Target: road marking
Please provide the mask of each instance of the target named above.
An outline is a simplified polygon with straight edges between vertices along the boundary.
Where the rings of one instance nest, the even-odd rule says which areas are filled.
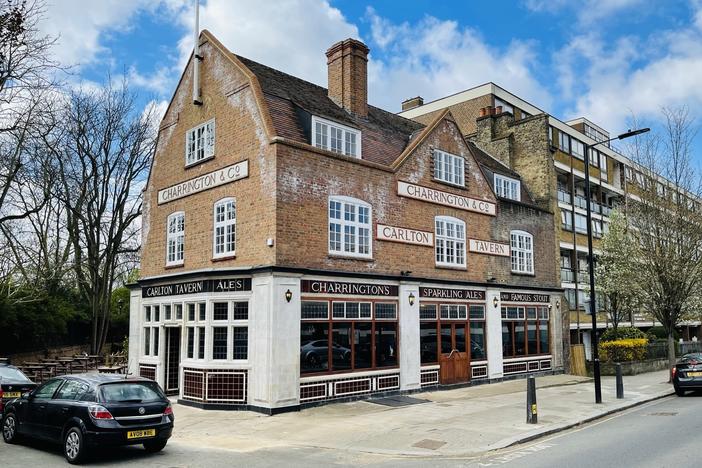
[[[479,462],[478,466],[484,467],[491,466],[502,465],[510,462],[550,448],[556,446],[552,444],[539,443],[521,448],[520,449],[491,458],[484,462]]]

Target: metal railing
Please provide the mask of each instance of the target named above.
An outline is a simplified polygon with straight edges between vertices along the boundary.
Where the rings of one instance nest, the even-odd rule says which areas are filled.
[[[572,199],[571,194],[565,191],[559,189],[558,192],[558,200],[559,202],[563,202],[567,204],[572,204]]]
[[[574,282],[575,278],[575,273],[572,269],[562,268],[561,269],[561,281],[564,282]]]

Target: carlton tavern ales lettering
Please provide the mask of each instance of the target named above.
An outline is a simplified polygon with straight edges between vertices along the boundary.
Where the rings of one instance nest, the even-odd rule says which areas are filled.
[[[398,195],[406,197],[413,198],[441,205],[448,206],[468,211],[476,212],[492,216],[496,216],[496,206],[494,203],[458,195],[430,188],[401,181],[398,181]]]
[[[244,178],[248,177],[248,160],[246,160],[197,177],[158,191],[158,204],[162,204],[222,185]]]

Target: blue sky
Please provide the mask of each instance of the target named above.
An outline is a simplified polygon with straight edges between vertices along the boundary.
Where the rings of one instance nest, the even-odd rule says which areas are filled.
[[[491,80],[564,120],[584,115],[614,133],[623,131],[632,114],[655,126],[662,106],[687,104],[697,117],[702,103],[702,0],[669,0],[658,2],[639,0],[579,0],[404,1],[235,0],[201,0],[201,26],[213,32],[231,51],[326,86],[325,49],[336,41],[348,37],[360,38],[370,46],[369,91],[371,104],[397,112],[402,100],[419,94],[429,101]],[[125,71],[144,104],[152,101],[165,109],[192,47],[193,0],[48,0],[43,31],[60,37],[54,53],[65,64],[74,66],[70,81],[88,86],[105,80],[108,72],[115,76]],[[702,150],[699,135],[695,147]]]

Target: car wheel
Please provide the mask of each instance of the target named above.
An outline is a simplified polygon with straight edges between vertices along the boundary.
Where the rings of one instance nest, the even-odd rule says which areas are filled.
[[[686,392],[681,388],[677,386],[675,386],[674,388],[677,396],[682,397],[684,396]]]
[[[78,427],[72,427],[65,434],[63,447],[64,449],[64,454],[67,461],[72,464],[79,464],[84,459],[86,450],[82,433]]]
[[[15,443],[19,440],[19,435],[17,432],[18,426],[16,416],[12,413],[6,415],[3,421],[2,428],[2,432],[4,441],[10,444]]]
[[[155,453],[160,451],[166,446],[167,442],[167,440],[160,440],[156,441],[146,442],[143,444],[145,450],[150,453]]]

